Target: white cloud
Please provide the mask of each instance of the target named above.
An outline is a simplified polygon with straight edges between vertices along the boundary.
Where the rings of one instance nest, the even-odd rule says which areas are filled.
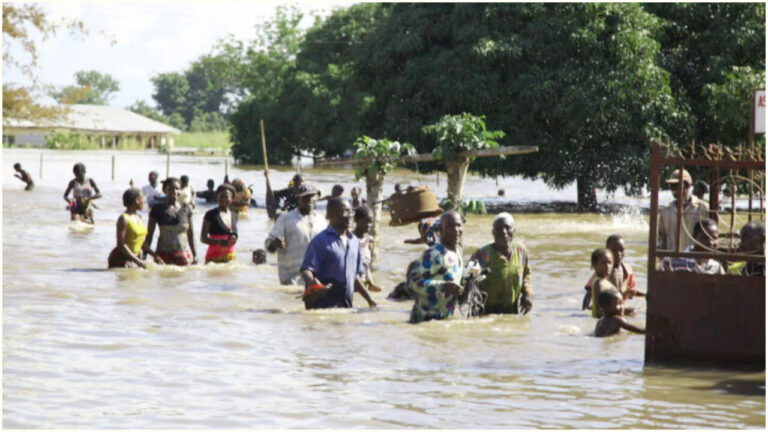
[[[157,2],[140,1],[63,2],[41,3],[44,8],[54,20],[78,18],[92,34],[84,37],[73,37],[62,31],[56,37],[37,43],[40,50],[38,76],[45,82],[60,86],[74,83],[73,74],[79,70],[97,70],[108,73],[121,82],[121,91],[112,101],[113,105],[128,106],[138,99],[151,100],[152,87],[149,79],[157,73],[183,70],[196,58],[209,52],[217,40],[231,34],[240,39],[253,39],[256,35],[256,26],[274,17],[277,6],[288,4],[281,2],[245,1],[216,2],[212,1]],[[306,16],[313,10],[327,16],[334,8],[351,6],[351,2],[312,2],[295,4]],[[4,70],[3,82],[28,82],[17,72]],[[113,35],[117,40],[114,46],[101,32]],[[302,24],[307,27],[314,22],[307,17]]]

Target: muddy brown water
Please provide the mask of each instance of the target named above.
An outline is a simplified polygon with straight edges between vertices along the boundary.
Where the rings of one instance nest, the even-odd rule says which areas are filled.
[[[647,217],[638,212],[619,215],[517,214],[518,236],[528,247],[533,266],[534,310],[527,316],[491,316],[470,320],[458,318],[415,325],[406,324],[411,304],[386,301],[386,292],[402,279],[406,265],[423,249],[402,242],[417,235],[415,226],[382,227],[381,263],[374,276],[386,291],[373,294],[379,309],[369,310],[360,296],[355,297],[356,309],[307,312],[295,297],[302,288],[278,285],[274,255],[262,267],[250,264],[250,251],[261,246],[270,226],[263,208],[253,209],[241,223],[236,263],[180,268],[153,266],[147,270],[106,270],[106,258],[115,241],[114,223],[121,210],[120,196],[131,177],[141,187],[150,168],[165,173],[165,158],[151,153],[117,153],[116,181],[111,180],[110,152],[45,152],[43,180],[38,177],[39,150],[3,150],[3,426],[7,428],[313,428],[757,428],[765,427],[765,373],[757,372],[647,367],[643,363],[644,337],[625,334],[603,339],[590,337],[595,321],[580,309],[583,286],[590,273],[589,254],[611,233],[623,233],[627,242],[627,261],[634,267],[641,291],[646,287]],[[84,230],[70,226],[61,196],[77,160],[84,162],[106,196],[98,202],[95,227]],[[188,174],[199,189],[209,176],[219,182],[223,176],[222,159],[173,158],[171,174]],[[551,190],[542,183],[505,178],[506,199],[565,200],[568,191]],[[490,240],[491,215],[469,217],[463,240],[465,257]],[[349,170],[305,170],[306,177],[328,193],[332,184],[357,185]],[[18,160],[31,172],[39,184],[34,192],[24,192],[11,167]],[[470,177],[467,189],[472,197],[494,196],[495,180]],[[428,183],[444,194],[445,181],[398,170],[391,181]],[[263,198],[263,174],[255,170],[230,167],[230,178],[241,175]],[[286,184],[293,171],[276,167],[272,184]],[[631,301],[640,311],[633,321],[644,325],[644,301]],[[193,218],[198,231],[206,207],[202,204]]]

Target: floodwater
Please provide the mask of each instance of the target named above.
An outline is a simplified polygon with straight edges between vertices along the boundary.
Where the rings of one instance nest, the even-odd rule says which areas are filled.
[[[643,336],[624,334],[599,340],[590,336],[596,322],[579,308],[589,272],[589,255],[610,233],[623,233],[627,242],[627,261],[634,267],[641,291],[646,287],[647,218],[638,213],[613,216],[545,214],[517,215],[518,235],[528,247],[533,266],[534,310],[527,316],[492,316],[469,320],[460,318],[414,325],[406,324],[411,304],[387,301],[386,292],[402,279],[406,265],[422,248],[402,242],[417,235],[415,226],[382,227],[381,263],[374,276],[386,291],[372,294],[379,308],[370,311],[361,297],[354,298],[357,309],[306,312],[297,297],[302,287],[278,285],[274,255],[261,267],[250,263],[250,250],[261,247],[270,226],[263,208],[251,209],[248,219],[241,220],[237,262],[224,265],[106,270],[106,259],[115,242],[114,224],[121,210],[121,195],[131,177],[140,188],[152,168],[165,175],[165,157],[151,153],[43,152],[43,179],[39,179],[40,150],[3,150],[3,428],[171,428],[175,429],[274,428],[416,428],[481,429],[498,428],[765,428],[765,373],[756,372],[645,367]],[[92,230],[71,229],[62,195],[76,161],[83,161],[103,192]],[[538,182],[500,178],[509,200],[574,200],[575,187],[557,192]],[[220,183],[224,170],[223,159],[173,157],[171,175],[188,174],[199,189],[210,176]],[[465,256],[491,240],[490,216],[471,216],[464,231]],[[350,170],[307,170],[303,173],[326,194],[333,183],[356,184]],[[395,181],[430,184],[444,195],[445,179],[399,171],[387,178],[386,191]],[[254,184],[258,202],[263,202],[264,179],[261,171],[236,168],[229,164],[229,174]],[[469,177],[466,195],[473,198],[495,196],[495,180]],[[38,185],[34,192],[25,192],[11,173],[16,160],[32,173]],[[271,177],[274,187],[285,187],[293,172],[285,168],[274,168]],[[632,300],[641,313],[632,320],[644,326],[644,301]],[[193,219],[198,231],[206,208],[200,205]],[[115,181],[111,181],[111,155],[116,157]]]

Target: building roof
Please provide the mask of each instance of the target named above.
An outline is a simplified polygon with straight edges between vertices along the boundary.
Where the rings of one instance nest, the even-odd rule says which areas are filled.
[[[42,128],[49,129],[58,128],[91,132],[132,133],[179,134],[180,130],[125,109],[117,107],[102,105],[88,105],[76,104],[67,106],[69,111],[65,118],[53,120],[47,119],[38,121],[18,120],[7,118],[3,118],[3,126],[7,128]]]

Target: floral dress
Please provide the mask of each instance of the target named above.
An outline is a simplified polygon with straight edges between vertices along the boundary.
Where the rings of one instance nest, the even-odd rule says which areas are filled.
[[[415,293],[415,302],[411,312],[410,322],[416,323],[433,319],[444,319],[453,314],[457,300],[456,296],[444,294],[443,286],[446,282],[461,283],[463,268],[463,261],[460,247],[457,252],[448,250],[441,244],[437,243],[428,248],[417,261],[413,262],[407,278],[408,287]]]

